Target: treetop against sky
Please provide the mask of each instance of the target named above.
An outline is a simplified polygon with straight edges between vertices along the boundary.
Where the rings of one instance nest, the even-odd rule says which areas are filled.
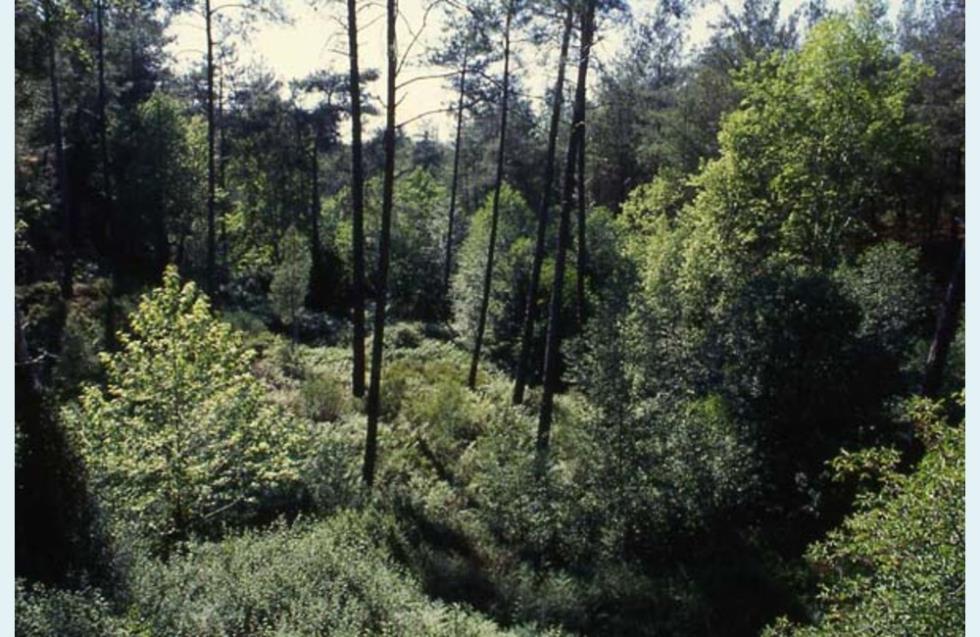
[[[288,23],[260,22],[245,41],[238,35],[229,37],[236,47],[240,66],[267,68],[283,82],[283,91],[288,93],[288,82],[324,68],[346,73],[347,36],[344,30],[347,3],[301,0],[284,0],[283,4],[290,19]],[[399,5],[398,43],[401,55],[411,46],[400,77],[399,122],[408,122],[404,129],[413,136],[428,131],[443,142],[451,139],[453,119],[445,109],[455,101],[455,93],[444,75],[447,70],[426,63],[426,55],[443,40],[446,29],[446,0],[400,0]],[[558,19],[555,21],[555,46],[535,48],[525,41],[516,43],[517,70],[523,95],[530,98],[535,109],[540,111],[543,98],[553,81],[552,64],[545,63],[542,56],[557,58]],[[360,61],[361,69],[377,69],[380,73],[378,81],[367,87],[369,94],[380,98],[380,87],[384,87],[385,47],[383,8],[382,4],[361,2]],[[185,14],[175,18],[168,31],[174,39],[169,48],[179,71],[185,71],[202,62],[206,36],[195,15]],[[707,0],[693,15],[686,29],[687,49],[692,51],[707,42],[726,5],[735,12],[741,5],[741,0]],[[600,72],[605,61],[615,59],[624,45],[627,27],[624,21],[613,20],[601,25],[593,56]],[[632,0],[629,4],[634,15],[641,19],[654,4],[651,0]],[[365,116],[366,130],[371,133],[383,126],[383,111],[375,116]],[[784,20],[806,0],[782,0],[781,16]],[[853,5],[853,0],[828,0],[829,9],[843,9]],[[900,7],[901,0],[888,0],[889,16],[894,19]],[[593,74],[591,81],[595,82],[599,74]]]

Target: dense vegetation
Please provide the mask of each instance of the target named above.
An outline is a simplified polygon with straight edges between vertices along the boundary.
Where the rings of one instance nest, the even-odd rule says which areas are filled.
[[[268,70],[239,64],[234,33],[291,18],[286,4],[141,0],[18,0],[16,55],[16,508],[17,635],[167,635],[962,635],[965,615],[964,274],[964,1],[907,2],[891,24],[884,3],[860,0],[839,13],[816,1],[784,18],[778,0],[750,0],[726,9],[707,41],[692,49],[684,38],[698,4],[667,0],[641,7],[614,0],[479,0],[431,5],[445,14],[443,33],[405,42],[396,3],[322,3],[346,30],[347,57],[287,87]],[[411,66],[437,67],[453,93],[451,142],[409,133],[396,116]],[[179,75],[165,49],[168,22],[195,19],[208,34],[204,66]],[[358,25],[382,20],[389,43],[385,73],[358,66]],[[608,60],[594,44],[613,31],[626,34],[622,48]],[[551,90],[536,104],[526,85],[546,71]],[[375,113],[385,118],[377,135],[362,126]]]

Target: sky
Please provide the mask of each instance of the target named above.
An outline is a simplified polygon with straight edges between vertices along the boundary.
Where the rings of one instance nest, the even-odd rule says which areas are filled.
[[[316,70],[347,73],[346,3],[340,0],[281,0],[290,20],[287,24],[258,23],[246,42],[234,37],[240,65],[261,65],[275,73],[283,83],[285,93],[289,80],[301,78]],[[447,23],[442,3],[425,13],[435,0],[399,0],[398,42],[401,56],[417,33],[418,37],[409,52],[409,58],[399,76],[399,83],[445,71],[424,64],[422,57],[443,39]],[[445,77],[413,81],[398,92],[398,122],[410,122],[404,127],[408,134],[417,136],[427,132],[443,141],[449,140],[454,122],[447,112],[435,112],[454,102],[454,96]],[[380,97],[385,89],[384,71],[386,67],[384,3],[361,1],[359,53],[362,69],[374,68],[381,72],[380,80],[366,87],[369,93]],[[202,17],[189,13],[175,17],[167,33],[175,38],[167,50],[175,59],[177,71],[185,71],[202,60],[205,41]],[[553,80],[556,51],[545,52],[518,45],[516,53],[516,72],[536,108]],[[709,0],[691,17],[686,34],[687,47],[692,50],[706,42],[725,5],[737,12],[742,0]],[[614,60],[624,45],[625,26],[606,25],[593,51],[600,61]],[[780,9],[784,19],[806,0],[784,0]],[[653,0],[629,0],[633,13],[640,17]],[[365,128],[369,132],[383,125],[383,116],[365,117]],[[829,0],[830,9],[840,9],[852,6],[853,0]],[[901,0],[888,0],[892,19],[896,16]],[[233,21],[238,8],[223,12]]]

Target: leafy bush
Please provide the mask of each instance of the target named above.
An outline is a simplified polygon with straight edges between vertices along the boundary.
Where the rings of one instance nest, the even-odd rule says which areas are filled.
[[[908,409],[928,450],[913,473],[905,476],[897,471],[898,454],[875,454],[880,490],[861,494],[855,512],[824,540],[811,546],[806,557],[821,579],[815,626],[797,628],[784,618],[765,634],[803,637],[913,634],[945,636],[963,635],[965,616],[965,434],[963,425],[951,426],[941,419],[942,406],[924,399],[914,399]],[[841,455],[834,464],[840,474],[867,470],[871,456]]]
[[[138,623],[131,620],[125,621],[113,615],[108,601],[96,590],[71,591],[48,588],[41,585],[28,586],[21,579],[16,582],[15,616],[15,636],[20,637],[126,637],[146,634]]]
[[[266,533],[248,532],[217,544],[192,544],[185,555],[175,556],[165,564],[150,560],[137,567],[132,584],[138,610],[157,635],[206,637],[229,635],[393,635],[489,635],[502,634],[492,623],[466,610],[427,600],[416,583],[402,571],[382,548],[388,522],[374,515],[343,512],[323,522],[276,526]]]
[[[424,337],[420,326],[415,324],[398,323],[391,330],[391,341],[394,347],[404,349],[412,349],[418,347],[421,343]]]
[[[300,400],[303,416],[315,422],[335,421],[344,413],[349,410],[346,382],[333,373],[320,371],[316,371],[305,377],[300,386]]]
[[[158,544],[187,537],[190,532],[213,531],[223,523],[249,519],[270,502],[288,495],[298,478],[298,464],[309,432],[266,403],[262,385],[250,374],[251,351],[244,349],[242,335],[211,316],[206,299],[198,293],[193,283],[182,286],[175,268],[167,269],[162,286],[144,297],[131,319],[130,333],[120,335],[121,351],[101,356],[106,369],[107,387],[86,386],[78,406],[65,409],[65,416],[91,476],[92,485],[112,517],[127,521]]]
[[[301,474],[304,487],[319,512],[330,512],[336,509],[354,505],[363,497],[361,478],[361,460],[363,456],[364,431],[365,425],[363,417],[349,415],[336,422],[323,425],[316,431]]]

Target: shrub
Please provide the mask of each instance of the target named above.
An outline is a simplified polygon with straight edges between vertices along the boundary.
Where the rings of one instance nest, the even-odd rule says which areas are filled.
[[[48,588],[41,585],[29,586],[19,579],[16,583],[15,614],[15,634],[19,637],[126,637],[145,634],[134,620],[126,621],[112,615],[109,604],[98,590],[90,589],[71,591]]]
[[[391,330],[393,347],[404,349],[414,349],[420,345],[424,337],[421,327],[415,324],[398,323]]]
[[[336,421],[349,407],[347,397],[348,393],[346,383],[334,374],[329,372],[317,371],[307,376],[300,385],[300,403],[303,416],[315,422]]]
[[[327,512],[356,503],[361,498],[361,460],[363,456],[364,430],[365,426],[363,417],[351,415],[336,422],[320,426],[312,441],[302,472],[303,483],[318,511]]]
[[[176,556],[165,564],[148,560],[137,569],[132,585],[137,606],[156,635],[205,637],[229,635],[271,636],[276,635],[487,635],[502,634],[491,622],[465,610],[428,600],[414,581],[403,572],[381,547],[388,522],[372,513],[343,512],[318,524],[298,523],[287,528],[283,523],[264,533],[251,531],[216,544],[191,544],[186,555]]]
[[[928,451],[912,474],[904,476],[896,471],[898,454],[864,454],[857,463],[853,456],[843,455],[833,463],[839,472],[864,471],[875,458],[882,489],[859,496],[856,511],[824,540],[809,547],[807,559],[821,578],[816,626],[796,627],[783,618],[765,634],[773,637],[792,634],[798,637],[878,635],[923,635],[950,636],[963,634],[965,615],[965,438],[963,425],[951,427],[940,419],[941,407],[922,398],[911,402],[909,412]]]

